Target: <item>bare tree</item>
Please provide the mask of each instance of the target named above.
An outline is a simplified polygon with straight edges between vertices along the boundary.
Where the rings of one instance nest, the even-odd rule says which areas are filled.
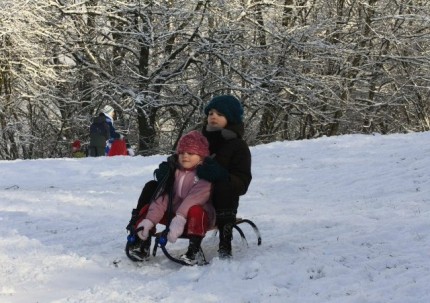
[[[52,16],[36,3],[19,1],[1,1],[4,8],[0,10],[1,27],[0,32],[1,42],[3,84],[5,88],[0,95],[0,103],[2,115],[2,126],[0,130],[4,139],[0,154],[7,159],[45,157],[64,154],[62,150],[56,146],[61,141],[62,123],[56,102],[57,96],[54,88],[62,82],[61,75],[57,71],[51,52],[52,39],[55,35],[49,26],[52,21]]]
[[[200,125],[203,105],[215,95],[234,94],[242,100],[246,114],[247,141],[252,144],[354,133],[387,133],[430,130],[429,109],[429,25],[430,6],[428,0],[368,0],[364,1],[340,0],[211,1],[207,0],[94,0],[86,1],[64,0],[4,0],[0,5],[0,158],[9,159],[68,156],[70,142],[77,138],[87,143],[90,119],[108,102],[118,110],[117,127],[143,155],[171,151],[182,132]]]

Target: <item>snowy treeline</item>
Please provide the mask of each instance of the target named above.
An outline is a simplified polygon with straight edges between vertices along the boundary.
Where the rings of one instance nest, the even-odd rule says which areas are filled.
[[[117,126],[142,155],[168,151],[183,131],[198,125],[204,104],[214,95],[231,93],[243,100],[246,114],[247,139],[250,145],[280,140],[301,139],[350,133],[388,133],[429,130],[430,4],[428,0],[367,0],[359,1],[337,0],[168,0],[36,0],[1,0],[0,6],[0,159],[32,158],[68,156],[71,141],[78,138],[87,143],[90,120],[105,104],[112,104],[118,112]]]

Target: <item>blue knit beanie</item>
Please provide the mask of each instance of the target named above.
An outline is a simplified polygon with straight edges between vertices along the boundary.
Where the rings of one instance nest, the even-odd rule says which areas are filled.
[[[239,100],[233,96],[229,95],[222,95],[213,98],[204,109],[204,113],[208,116],[210,109],[214,109],[223,114],[227,118],[228,123],[233,124],[240,124],[243,120],[243,112],[244,114],[243,108]]]

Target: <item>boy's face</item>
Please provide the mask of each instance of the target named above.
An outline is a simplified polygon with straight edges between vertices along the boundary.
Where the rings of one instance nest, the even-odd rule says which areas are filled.
[[[178,156],[179,163],[183,169],[192,169],[202,162],[202,158],[201,156],[197,154],[184,152],[185,153],[180,153]]]
[[[210,126],[218,128],[225,128],[228,122],[226,118],[223,114],[219,112],[215,109],[211,109],[208,114],[207,121]]]

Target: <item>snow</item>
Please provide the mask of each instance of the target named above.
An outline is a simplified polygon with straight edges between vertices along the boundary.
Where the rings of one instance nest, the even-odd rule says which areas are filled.
[[[28,160],[0,161],[0,302],[54,302],[58,303],[93,302],[227,302],[241,303],[278,302],[334,302],[357,303],[395,302],[402,303],[430,302],[430,232],[430,132],[389,135],[350,135],[302,141],[279,142],[252,147],[253,180],[247,194],[241,198],[239,216],[253,220],[259,227],[262,237],[262,245],[258,247],[252,230],[244,227],[249,246],[244,245],[236,232],[234,240],[234,258],[229,261],[217,259],[217,236],[210,231],[202,244],[210,264],[205,266],[183,267],[168,260],[159,249],[156,257],[138,266],[125,257],[126,225],[144,183],[152,178],[152,172],[166,156]],[[186,249],[187,241],[181,240],[167,247],[172,254],[178,255]]]

